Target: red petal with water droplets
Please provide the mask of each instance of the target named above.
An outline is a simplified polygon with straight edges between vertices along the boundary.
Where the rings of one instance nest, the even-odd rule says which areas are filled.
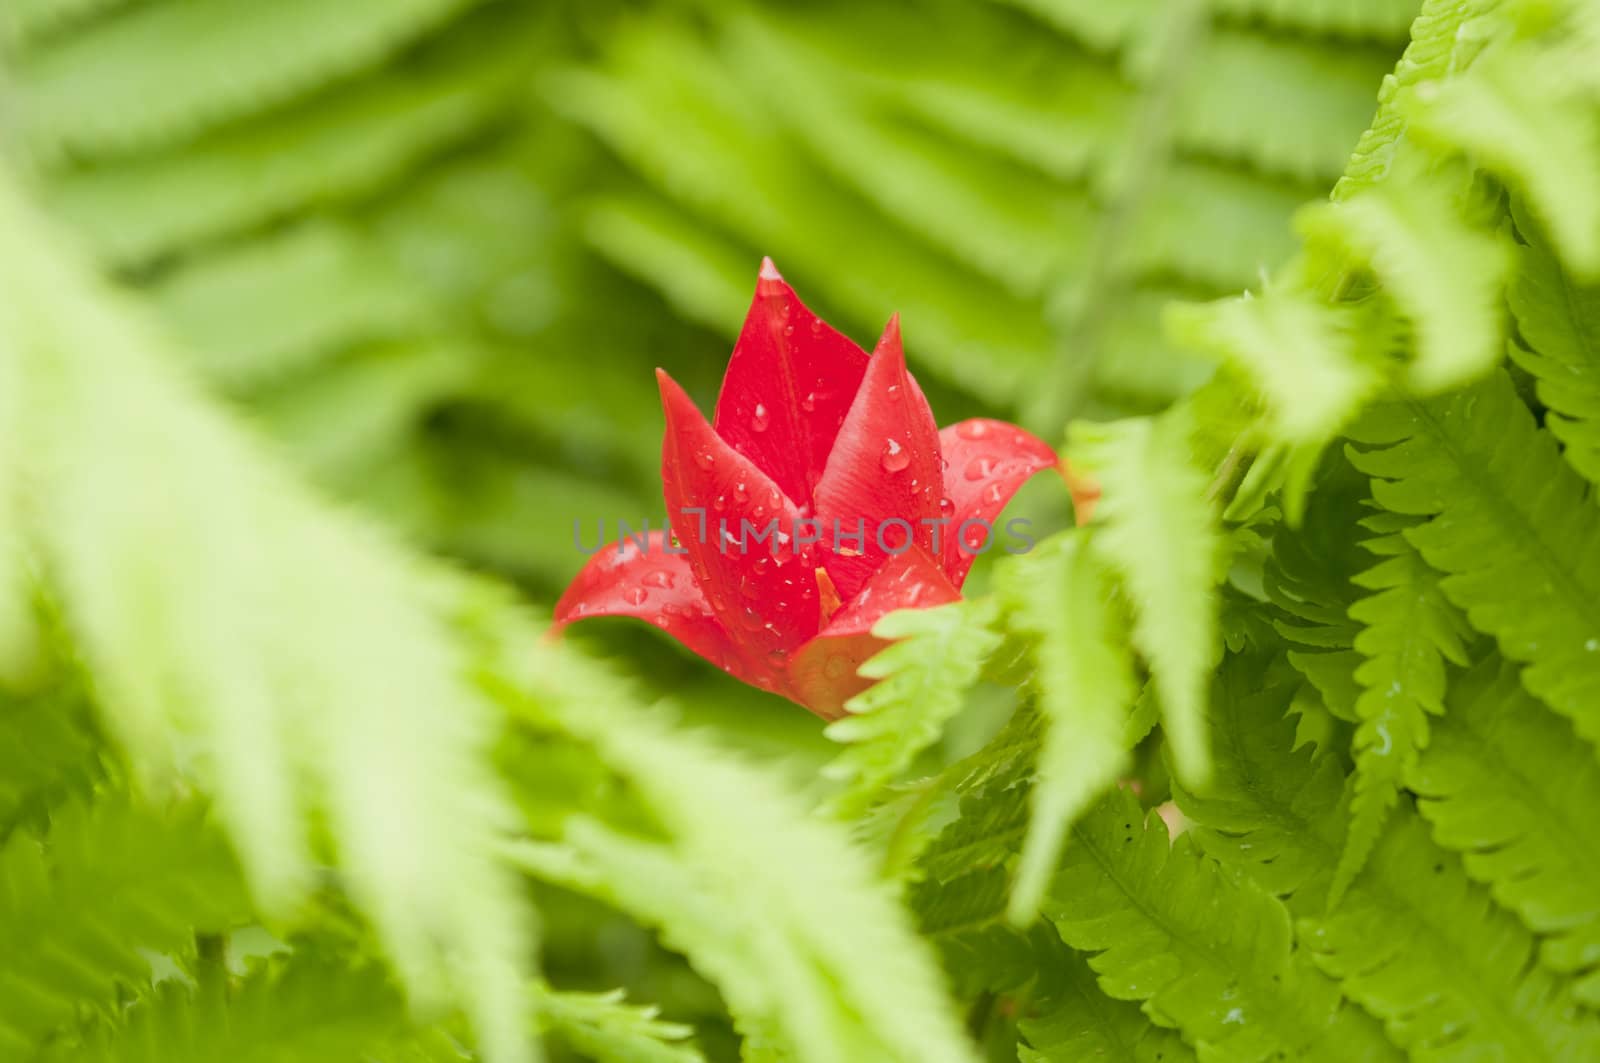
[[[868,357],[860,347],[813,315],[779,274],[769,258],[764,260],[752,303],[723,380],[714,416],[715,431],[769,475],[790,498],[802,505],[809,503],[837,434],[867,366]]]
[[[717,618],[711,612],[684,555],[668,552],[664,531],[650,532],[642,549],[636,536],[606,544],[592,556],[557,603],[554,614],[557,630],[576,620],[603,616],[632,617],[654,624],[698,655],[744,681],[769,690],[782,692],[782,679],[764,659],[748,663]]]
[[[816,492],[816,517],[822,521],[825,546],[823,562],[842,596],[847,600],[857,593],[889,555],[877,540],[897,548],[910,532],[911,541],[931,551],[935,526],[924,522],[940,518],[943,484],[938,430],[927,401],[907,372],[897,317],[889,321],[835,442]],[[853,544],[845,552],[839,549],[841,538],[834,535],[835,520],[846,534],[864,526],[864,542],[858,555]]]
[[[755,660],[793,648],[812,636],[819,628],[819,609],[810,550],[797,555],[792,539],[799,510],[770,478],[717,434],[681,388],[665,372],[657,370],[666,421],[662,468],[667,515],[712,611],[748,659]],[[776,520],[771,536],[756,540]]]
[[[844,715],[843,703],[875,682],[856,674],[859,666],[889,643],[870,634],[872,626],[887,613],[904,608],[931,608],[961,599],[958,589],[946,578],[939,564],[920,547],[914,546],[903,553],[889,558],[871,577],[867,584],[813,638],[790,657],[787,680],[796,700],[827,720]]]
[[[949,426],[940,431],[940,447],[947,465],[944,476],[946,494],[952,501],[951,520],[940,543],[944,570],[953,584],[962,586],[976,555],[962,548],[961,529],[966,521],[984,522],[968,526],[968,545],[982,545],[988,528],[1024,482],[1039,471],[1056,466],[1058,459],[1052,448],[1034,436],[1004,421],[973,419]]]

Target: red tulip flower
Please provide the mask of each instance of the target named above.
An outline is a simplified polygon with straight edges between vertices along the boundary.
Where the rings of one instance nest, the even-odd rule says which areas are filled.
[[[976,418],[938,430],[927,400],[907,369],[897,319],[892,317],[872,356],[811,313],[767,259],[759,275],[755,296],[729,363],[711,424],[667,373],[657,370],[666,420],[662,467],[665,499],[672,532],[622,538],[594,554],[560,600],[554,613],[558,626],[592,616],[631,616],[653,622],[702,657],[752,685],[788,697],[828,719],[842,714],[844,702],[870,684],[856,668],[885,645],[870,630],[888,611],[957,601],[975,553],[992,531],[992,523],[1025,479],[1058,463],[1050,446],[1008,423]]]

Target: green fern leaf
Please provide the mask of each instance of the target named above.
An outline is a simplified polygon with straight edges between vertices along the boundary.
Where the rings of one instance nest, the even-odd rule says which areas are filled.
[[[415,295],[352,227],[329,221],[313,221],[208,257],[164,280],[152,293],[158,307],[199,360],[201,374],[222,388],[235,391],[262,384],[319,363],[352,343],[412,335],[426,327],[426,316]]]
[[[593,820],[577,818],[566,829],[568,849],[521,846],[514,854],[532,872],[599,894],[654,926],[718,983],[746,1037],[804,1063],[859,1059],[970,1063],[973,1056],[947,1005],[934,965],[868,860],[831,822],[818,818],[772,774],[751,767],[694,737],[671,731],[632,705],[627,689],[572,653],[543,647],[529,685],[538,702],[518,705],[518,711],[556,713],[563,725],[596,747],[607,764],[631,783],[666,835],[660,843],[627,836]]]
[[[919,933],[939,950],[944,968],[957,994],[970,997],[983,992],[1012,992],[1035,978],[1040,958],[1034,955],[1027,938],[1005,919],[1011,878],[1005,869],[994,865],[944,881],[929,879],[911,884],[905,900],[916,915]]]
[[[1492,1050],[1509,1059],[1583,1059],[1600,1052],[1600,1024],[1590,1015],[1580,1017],[1565,989],[1540,967],[1529,968],[1535,942],[1522,926],[1469,880],[1455,857],[1431,846],[1423,821],[1408,809],[1395,816],[1391,827],[1375,848],[1364,876],[1372,876],[1374,887],[1364,889],[1358,876],[1340,907],[1302,935],[1318,964],[1341,980],[1347,994],[1384,1020],[1393,1036],[1410,1050],[1444,1060],[1477,1058]]]
[[[1132,420],[1106,425],[1075,425],[1072,431],[1074,459],[1103,486],[1095,520],[1105,526],[1093,541],[1126,588],[1134,609],[1133,639],[1151,666],[1168,738],[1173,744],[1180,773],[1196,783],[1208,772],[1203,722],[1206,681],[1215,654],[1216,606],[1213,584],[1220,547],[1204,475],[1189,462],[1188,421],[1181,408],[1157,420]]]
[[[1108,1063],[1187,1063],[1195,1058],[1195,1053],[1174,1031],[1155,1026],[1135,1004],[1106,996],[1097,983],[1095,973],[1083,956],[1040,934],[1035,935],[1036,948],[1043,954],[1036,958],[1042,973],[1037,991],[1037,1017],[1022,1020],[1018,1027],[1028,1043],[1018,1049],[1021,1063],[1067,1063],[1074,1060],[1102,1060]]]
[[[1185,835],[1171,841],[1161,817],[1146,817],[1133,796],[1118,789],[1076,825],[1063,867],[1045,903],[1045,912],[1072,948],[1099,953],[1090,960],[1104,992],[1117,999],[1145,1001],[1146,1013],[1178,1027],[1203,1056],[1241,1060],[1269,1059],[1275,1052],[1293,1058],[1334,1060],[1398,1058],[1369,1017],[1341,1002],[1337,987],[1292,947],[1289,915],[1277,900],[1246,879],[1229,876],[1203,857]]]
[[[1535,377],[1539,400],[1548,408],[1544,426],[1562,442],[1564,458],[1592,483],[1600,484],[1600,288],[1578,285],[1535,232],[1524,233],[1535,242],[1521,249],[1515,279],[1507,295],[1525,347],[1512,343],[1511,355],[1518,365]]]
[[[1167,310],[1166,322],[1174,340],[1232,362],[1250,379],[1268,405],[1274,437],[1290,443],[1317,443],[1331,438],[1378,383],[1377,373],[1357,357],[1349,315],[1300,292],[1272,290],[1259,297],[1249,296],[1203,305],[1175,305]]]
[[[1354,439],[1385,448],[1351,455],[1355,465],[1373,477],[1375,500],[1393,512],[1435,518],[1404,533],[1431,566],[1445,573],[1442,589],[1477,629],[1495,636],[1507,657],[1527,663],[1522,677],[1529,690],[1572,720],[1579,734],[1594,744],[1600,736],[1600,564],[1600,512],[1586,496],[1586,485],[1559,456],[1553,438],[1538,429],[1503,373],[1448,400],[1386,407],[1355,428]]]
[[[1467,874],[1488,887],[1498,902],[1517,913],[1528,927],[1540,935],[1540,961],[1551,970],[1577,978],[1573,993],[1590,1007],[1600,1007],[1600,910],[1593,885],[1600,882],[1600,830],[1589,812],[1600,806],[1600,776],[1585,745],[1575,740],[1568,724],[1528,696],[1519,686],[1516,668],[1492,656],[1452,689],[1450,711],[1435,727],[1433,738],[1408,780],[1419,796],[1419,808],[1441,846],[1461,854]]]
[[[1459,175],[1400,168],[1368,193],[1308,208],[1297,218],[1297,226],[1310,242],[1332,244],[1357,261],[1365,263],[1411,325],[1415,351],[1406,373],[1411,386],[1424,393],[1443,391],[1480,377],[1499,360],[1503,345],[1499,296],[1510,261],[1501,240],[1470,225],[1457,204]]]
[[[287,0],[264,7],[247,0],[207,0],[203,3],[153,4],[91,26],[53,46],[23,56],[14,76],[22,133],[35,149],[46,154],[109,155],[163,145],[297,98],[317,86],[368,67],[429,32],[466,7],[470,0],[383,0],[363,4],[358,18],[348,5],[328,5],[315,0]],[[154,54],[166,55],[167,61],[149,62]]]
[[[621,989],[606,993],[541,992],[538,997],[540,1017],[560,1041],[598,1063],[704,1063],[704,1056],[688,1041],[692,1027],[658,1020],[656,1008],[625,1005]]]
[[[1529,42],[1506,42],[1510,28],[1501,28],[1497,48],[1479,57],[1466,74],[1403,101],[1418,136],[1467,155],[1484,168],[1495,172],[1525,196],[1528,205],[1550,232],[1564,259],[1583,274],[1592,277],[1600,268],[1600,195],[1591,176],[1600,168],[1600,142],[1594,127],[1591,99],[1581,89],[1585,74],[1594,67],[1596,53],[1582,50],[1570,61],[1562,62],[1555,51]],[[1550,166],[1551,158],[1571,159],[1571,165]]]
[[[1343,770],[1335,757],[1295,746],[1295,724],[1285,715],[1294,687],[1276,681],[1261,687],[1259,664],[1236,658],[1224,665],[1211,719],[1218,762],[1216,790],[1203,796],[1178,789],[1178,800],[1206,852],[1284,897],[1297,918],[1297,938],[1323,968],[1340,980],[1346,995],[1383,1019],[1391,1037],[1408,1050],[1444,1060],[1470,1059],[1489,1052],[1507,1059],[1579,1059],[1593,1053],[1597,1028],[1591,1017],[1579,1017],[1570,998],[1542,967],[1528,968],[1536,943],[1521,925],[1464,876],[1457,858],[1432,844],[1418,815],[1403,802],[1338,908],[1328,913],[1325,893],[1337,866],[1349,824],[1341,802]]]
[[[47,810],[72,795],[87,800],[92,783],[98,775],[99,743],[80,692],[65,683],[55,682],[25,695],[12,695],[0,690],[0,841],[7,837],[22,815]]]
[[[1286,29],[1355,38],[1383,40],[1404,39],[1408,28],[1418,13],[1419,0],[1214,0],[1217,11],[1234,17],[1253,18]]]
[[[215,984],[191,988],[180,980],[168,980],[130,1007],[115,1023],[100,1023],[79,1043],[44,1054],[42,1062],[70,1059],[76,1063],[212,1063],[223,1059],[239,1063],[296,1063],[394,1057],[402,1052],[408,1025],[403,998],[376,966],[354,967],[329,957],[297,951],[285,959],[274,959],[252,972],[226,998]]]
[[[136,807],[117,794],[102,794],[92,806],[74,804],[57,811],[43,844],[23,830],[13,834],[0,853],[0,1024],[0,1047],[7,1058],[26,1059],[47,1034],[72,1021],[81,1011],[109,1010],[115,1003],[119,983],[136,988],[148,985],[151,975],[147,953],[182,952],[197,931],[218,932],[249,916],[241,875],[221,838],[195,805],[159,809]]]
[[[131,0],[14,0],[0,10],[0,43],[13,51],[21,51],[34,46],[38,41],[63,32],[96,16],[111,12]]]
[[[1445,662],[1466,665],[1465,624],[1441,592],[1439,577],[1399,532],[1412,521],[1379,516],[1363,523],[1373,531],[1391,531],[1364,544],[1383,560],[1354,579],[1371,593],[1351,607],[1350,616],[1364,625],[1353,644],[1365,659],[1354,673],[1363,690],[1354,707],[1359,724],[1354,739],[1356,770],[1348,839],[1330,889],[1329,904],[1337,904],[1379,838],[1389,812],[1429,740],[1428,716],[1444,713]]]
[[[845,788],[829,800],[830,813],[847,818],[857,816],[923,751],[939,739],[944,726],[963,706],[966,692],[978,679],[984,662],[1000,645],[1001,637],[990,629],[995,613],[992,601],[961,601],[933,609],[901,610],[882,619],[873,628],[874,635],[896,641],[861,666],[861,675],[880,680],[846,704],[848,714],[825,728],[826,737],[849,746],[825,767],[825,774],[845,782]]]
[[[158,784],[175,772],[172,733],[183,733],[265,910],[281,912],[298,903],[309,884],[308,827],[313,811],[336,843],[345,883],[418,1000],[436,1005],[470,981],[469,1008],[485,1055],[510,1061],[528,1058],[521,970],[528,957],[525,902],[491,850],[511,808],[485,763],[489,703],[464,670],[463,647],[445,634],[435,574],[367,524],[326,510],[178,374],[161,333],[73,257],[7,181],[0,180],[0,276],[30,314],[41,345],[21,353],[51,415],[29,420],[26,436],[57,474],[38,503],[36,533],[49,558],[68,625],[94,678],[103,723],[128,752],[139,776]]]
[[[311,206],[346,201],[372,193],[435,152],[481,130],[508,106],[524,57],[518,43],[528,39],[502,20],[445,41],[404,74],[384,74],[238,128],[229,128],[167,152],[138,157],[120,165],[63,173],[45,186],[46,205],[80,229],[94,248],[115,265],[137,266],[195,243],[233,233]]]
[[[1038,755],[1032,814],[1010,905],[1010,918],[1019,924],[1031,921],[1057,862],[1069,826],[1123,773],[1129,757],[1123,742],[1136,689],[1120,615],[1114,606],[1109,577],[1090,551],[1087,534],[1069,534],[1055,538],[1011,563],[1002,590],[1012,610],[1011,626],[1031,637],[1039,710],[1047,728]]]

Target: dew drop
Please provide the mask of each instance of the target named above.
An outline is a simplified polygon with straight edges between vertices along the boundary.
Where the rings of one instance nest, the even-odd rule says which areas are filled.
[[[983,421],[968,421],[960,424],[957,429],[957,435],[961,438],[969,440],[980,440],[986,438],[990,433],[989,425]]]
[[[748,576],[740,580],[739,589],[740,593],[747,598],[754,599],[759,599],[762,594],[762,589],[759,581]]]
[[[964,470],[963,476],[970,481],[979,481],[987,478],[993,473],[995,466],[994,459],[987,457],[977,457],[970,460]]]
[[[646,586],[664,589],[669,589],[674,586],[675,578],[671,572],[664,570],[655,570],[646,574],[642,581]]]
[[[752,431],[759,433],[766,431],[770,423],[769,413],[765,405],[758,402],[754,409],[751,422]]]
[[[1004,500],[1004,493],[999,483],[993,483],[984,491],[984,499],[987,504],[996,505],[1002,504]]]
[[[744,503],[748,498],[748,489],[746,483],[742,480],[736,482],[733,489],[734,500],[739,503]]]
[[[784,333],[785,337],[792,337],[795,331],[794,326],[792,324],[784,326]]]
[[[910,457],[908,450],[897,441],[891,438],[887,440],[881,458],[881,463],[884,470],[891,473],[899,472],[903,470],[909,465]]]
[[[806,394],[802,399],[800,403],[801,409],[806,412],[814,412],[817,398],[816,392],[813,391]]]
[[[939,503],[941,515],[948,517],[952,515],[955,509],[955,505],[953,501],[950,497],[946,496],[941,498]]]
[[[649,591],[642,587],[630,587],[624,593],[624,597],[628,604],[635,606],[641,605],[649,598]]]
[[[785,667],[787,660],[787,656],[784,651],[774,650],[767,655],[768,663],[773,667],[779,669]]]
[[[725,495],[719,494],[713,499],[713,509],[718,512],[725,511],[727,504],[727,500]]]

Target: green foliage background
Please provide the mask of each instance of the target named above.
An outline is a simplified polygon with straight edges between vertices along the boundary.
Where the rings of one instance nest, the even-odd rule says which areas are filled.
[[[842,0],[801,5],[703,0],[8,0],[0,10],[0,1056],[3,1060],[978,1060],[1591,1060],[1600,1052],[1600,5],[1588,0]],[[644,628],[610,622],[551,645],[543,609],[577,568],[572,521],[659,515],[659,418],[650,367],[666,365],[708,406],[764,253],[820,312],[860,339],[900,311],[912,361],[943,423],[980,412],[1019,420],[1057,442],[1105,491],[1092,524],[1073,528],[1060,484],[1035,483],[1017,505],[1053,533],[1029,556],[981,563],[966,602],[884,621],[901,643],[871,665],[886,678],[833,726],[714,673]]]

